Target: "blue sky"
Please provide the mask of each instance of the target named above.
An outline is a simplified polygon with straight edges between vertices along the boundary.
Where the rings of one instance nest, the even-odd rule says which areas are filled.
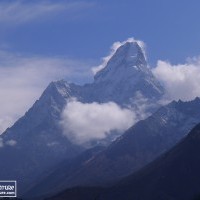
[[[94,60],[97,64],[101,57],[108,53],[110,45],[116,41],[122,41],[130,37],[142,40],[146,43],[149,61],[153,66],[158,59],[169,60],[174,63],[184,62],[187,57],[196,56],[200,54],[200,27],[199,23],[200,15],[199,9],[200,3],[198,0],[136,0],[103,0],[99,1],[95,0],[75,1],[62,0],[54,1],[36,1],[0,0],[0,6],[4,6],[4,14],[0,21],[0,44],[1,48],[14,52],[19,52],[21,53],[54,56],[66,56],[74,59],[89,60]],[[5,7],[17,3],[19,3],[10,11],[5,12]],[[47,7],[51,7],[48,11]]]
[[[190,100],[195,97],[200,95],[200,26],[199,22],[200,16],[200,0],[98,0],[6,0],[0,0],[0,103],[1,107],[0,116],[0,133],[12,124],[29,109],[51,81],[64,78],[70,82],[75,82],[81,84],[92,81],[92,75],[91,68],[101,64],[103,57],[108,55],[110,51],[110,46],[117,41],[123,41],[131,37],[144,41],[147,48],[147,55],[150,66],[154,67],[153,73],[165,86],[172,99],[177,99]]]

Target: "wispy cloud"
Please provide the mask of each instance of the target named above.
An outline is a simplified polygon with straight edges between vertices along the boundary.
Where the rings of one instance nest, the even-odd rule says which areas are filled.
[[[73,81],[73,76],[79,79],[89,77],[89,68],[86,68],[86,64],[76,61],[64,58],[60,58],[54,57],[55,58],[41,57],[37,56],[27,57],[21,55],[11,54],[0,50],[0,103],[1,107],[0,112],[0,133],[13,123],[17,119],[25,113],[30,107],[39,97],[44,89],[51,81],[65,78],[69,80]]]
[[[83,1],[69,2],[44,1],[44,0],[32,2],[16,0],[17,1],[1,2],[0,3],[0,23],[13,23],[18,24],[28,22],[30,21],[39,19],[40,20],[44,19],[47,17],[51,17],[56,14],[63,12],[67,13],[68,18],[73,16],[77,14],[80,10],[92,8],[91,7],[95,4]]]

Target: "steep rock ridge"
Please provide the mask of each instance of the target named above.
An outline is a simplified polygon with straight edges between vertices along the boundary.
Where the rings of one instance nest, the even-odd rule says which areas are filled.
[[[83,151],[83,148],[71,143],[62,133],[62,129],[60,123],[60,115],[66,103],[66,99],[73,95],[69,89],[69,85],[65,82],[61,81],[56,83],[51,83],[44,92],[41,97],[25,115],[20,119],[10,128],[5,131],[2,136],[4,145],[0,150],[1,163],[0,164],[0,178],[6,180],[18,180],[18,191],[25,191],[26,186],[30,184],[43,170],[52,166],[60,160],[73,157]]]

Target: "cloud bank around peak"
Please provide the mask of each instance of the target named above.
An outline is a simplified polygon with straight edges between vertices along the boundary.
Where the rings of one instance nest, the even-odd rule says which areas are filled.
[[[115,53],[118,48],[123,45],[127,42],[137,42],[139,46],[140,46],[143,51],[143,52],[146,57],[146,49],[145,51],[146,46],[144,42],[140,40],[137,40],[133,38],[128,38],[128,39],[122,42],[114,42],[112,46],[110,48],[110,54],[109,52],[108,56],[103,57],[102,60],[102,64],[101,64],[98,66],[93,67],[92,70],[92,71],[94,75],[101,70],[106,67],[106,66],[108,62]]]
[[[64,129],[64,134],[73,142],[77,144],[83,144],[96,139],[103,139],[113,131],[123,132],[132,125],[136,121],[136,117],[133,112],[128,109],[124,109],[120,107],[115,103],[111,102],[100,104],[95,102],[93,103],[82,103],[73,99],[72,101],[68,102],[64,110],[61,123]]]
[[[157,78],[164,86],[166,90],[166,97],[170,100],[178,100],[180,99],[185,101],[194,99],[196,96],[200,97],[200,57],[196,57],[198,58],[187,59],[187,61],[185,64],[181,64],[173,65],[169,62],[158,60],[156,68],[153,69],[153,73]]]

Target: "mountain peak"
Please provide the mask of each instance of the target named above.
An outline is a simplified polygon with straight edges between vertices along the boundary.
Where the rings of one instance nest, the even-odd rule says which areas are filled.
[[[137,41],[128,41],[123,44],[116,50],[114,54],[109,60],[104,68],[98,72],[96,74],[94,78],[96,82],[98,82],[108,80],[113,76],[118,76],[119,78],[119,74],[124,74],[122,75],[128,76],[137,74],[141,72],[149,73],[149,70],[147,66],[146,58],[141,46],[139,45]]]
[[[132,65],[138,66],[140,65],[147,66],[146,57],[145,59],[145,54],[142,48],[138,43],[139,42],[134,41],[132,42],[127,42],[118,48],[112,59],[111,58],[110,62],[116,59],[117,57],[123,59],[128,65]]]
[[[128,98],[136,95],[138,91],[147,98],[151,97],[155,98],[162,96],[164,92],[163,88],[153,75],[150,68],[148,67],[143,48],[140,42],[141,41],[129,40],[122,43],[116,50],[112,56],[108,61],[105,67],[96,73],[94,77],[94,85],[101,85],[101,89],[103,86],[104,93],[106,92],[109,97],[114,93],[118,93],[120,99],[121,93],[126,92],[126,99],[130,99]]]
[[[121,58],[121,56],[127,61],[136,61],[136,59],[140,56],[144,59],[142,60],[146,62],[146,60],[144,54],[144,53],[141,47],[138,43],[138,42],[135,41],[131,42],[130,43],[129,41],[125,43],[118,48],[115,53],[113,57],[113,58],[116,57],[120,56]]]

